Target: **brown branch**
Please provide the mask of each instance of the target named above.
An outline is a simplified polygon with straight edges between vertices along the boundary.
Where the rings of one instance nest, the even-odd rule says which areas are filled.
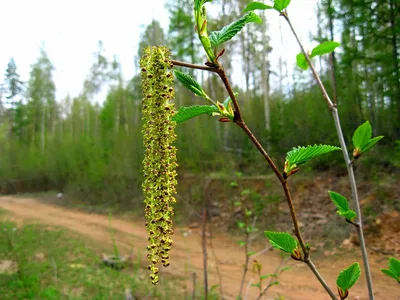
[[[186,67],[187,68],[203,70],[211,72],[217,72],[217,67],[212,67],[200,65],[183,62],[175,60],[171,60],[172,64],[176,66]]]
[[[282,175],[276,165],[260,143],[245,123],[242,116],[239,104],[233,91],[228,78],[222,66],[220,65],[208,68],[203,66],[193,65],[193,68],[196,68],[214,72],[218,74],[223,82],[226,89],[232,101],[235,111],[234,122],[246,133],[263,156],[281,183],[283,187],[288,205],[290,210],[295,233],[303,252],[304,256],[303,260],[309,267],[331,297],[334,300],[336,300],[336,297],[330,289],[309,258],[309,252],[306,247],[299,228],[298,222],[289,188],[286,180]],[[182,63],[176,64],[173,60],[174,65],[179,65],[191,68],[191,64]],[[206,268],[206,251],[204,257],[204,263]],[[327,101],[331,103],[333,109],[334,107],[328,96]],[[322,82],[320,82],[322,88],[324,88]],[[205,245],[203,245],[203,253],[204,249]]]

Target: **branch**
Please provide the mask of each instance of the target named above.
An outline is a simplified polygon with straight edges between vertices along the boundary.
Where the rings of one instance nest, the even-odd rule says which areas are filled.
[[[283,16],[290,27],[309,65],[311,71],[317,83],[320,88],[324,98],[328,105],[333,117],[338,138],[342,149],[343,155],[347,168],[352,194],[352,198],[355,204],[357,213],[357,221],[355,225],[359,239],[363,262],[365,270],[366,279],[369,293],[369,299],[374,300],[374,296],[372,282],[372,278],[368,259],[366,246],[362,226],[362,215],[358,195],[353,166],[353,162],[349,158],[348,152],[341,126],[338,111],[335,104],[333,104],[324,86],[313,65],[307,52],[306,52],[291,23],[287,13],[282,13]]]
[[[207,71],[212,72],[217,72],[217,67],[210,67],[201,65],[193,64],[188,63],[175,60],[171,60],[172,64],[176,66],[179,66],[194,69],[198,69]]]

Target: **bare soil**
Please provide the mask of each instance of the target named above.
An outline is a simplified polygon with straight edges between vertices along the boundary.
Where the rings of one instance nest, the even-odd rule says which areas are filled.
[[[13,213],[11,217],[17,222],[34,221],[52,226],[61,226],[79,233],[88,238],[97,242],[102,246],[111,244],[109,229],[109,221],[107,216],[88,213],[43,203],[35,199],[14,197],[0,197],[0,207]],[[227,235],[213,234],[212,242],[216,258],[208,247],[208,256],[209,286],[220,283],[216,271],[217,262],[222,278],[222,285],[225,299],[235,299],[238,293],[243,272],[244,255],[243,248],[239,247],[236,239]],[[201,244],[202,240],[200,228],[176,228],[173,248],[171,252],[171,265],[167,268],[163,268],[161,276],[178,276],[187,280],[189,291],[191,287],[192,272],[196,272],[199,284],[203,282],[203,260]],[[293,268],[283,273],[280,278],[280,284],[271,288],[269,294],[262,299],[273,299],[280,294],[287,299],[330,299],[306,265],[290,260],[285,263]],[[147,237],[143,220],[126,220],[113,217],[112,225],[116,232],[116,240],[121,252],[138,256],[142,256],[143,264],[146,264],[146,255]],[[357,260],[362,266],[359,252],[354,248],[349,251],[332,253],[325,250],[325,255],[318,255],[313,261],[331,288],[336,291],[335,284],[337,273]],[[369,255],[373,276],[376,299],[400,299],[400,288],[394,281],[381,273],[380,268],[386,268],[387,257],[369,249]],[[255,257],[263,266],[263,273],[273,273],[282,260],[277,251],[269,251]],[[367,299],[367,289],[364,277],[362,277],[351,290],[349,299],[360,300]],[[246,278],[245,289],[248,294],[248,299],[256,299],[258,292],[256,287],[247,288],[251,282],[256,283],[256,275],[250,270]]]

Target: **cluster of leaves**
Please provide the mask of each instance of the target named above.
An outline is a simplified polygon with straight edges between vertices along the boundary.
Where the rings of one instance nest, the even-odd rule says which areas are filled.
[[[311,53],[309,54],[308,55],[311,61],[312,58],[333,52],[339,45],[340,47],[340,43],[333,41],[326,41],[312,49]],[[296,60],[297,66],[303,70],[307,70],[309,66],[306,57],[303,53],[299,53],[296,57]]]
[[[342,195],[338,193],[332,191],[328,191],[329,195],[331,199],[337,208],[337,214],[344,217],[344,218],[352,223],[357,215],[355,211],[350,209],[349,206],[348,200]]]
[[[354,149],[353,153],[353,157],[356,159],[363,153],[364,153],[372,148],[377,142],[383,138],[383,136],[379,136],[372,138],[372,128],[368,120],[366,122],[359,126],[354,133],[352,140],[353,142]]]
[[[193,78],[188,74],[175,70],[174,73],[176,77],[182,84],[196,95],[201,97],[212,103],[212,105],[197,105],[186,107],[181,107],[177,113],[172,119],[178,123],[183,122],[192,118],[205,114],[212,116],[220,116],[219,121],[224,122],[229,122],[234,120],[234,114],[232,106],[232,101],[230,97],[226,98],[221,104],[221,102],[212,100],[205,92],[199,83]],[[237,94],[235,92],[235,97]]]

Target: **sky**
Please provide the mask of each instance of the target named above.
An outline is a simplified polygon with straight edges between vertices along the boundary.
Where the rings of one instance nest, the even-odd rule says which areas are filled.
[[[134,59],[141,34],[147,24],[151,23],[152,19],[158,20],[166,31],[168,27],[168,12],[165,7],[165,0],[148,0],[144,1],[132,0],[66,0],[0,0],[0,30],[1,36],[0,59],[0,77],[4,74],[9,60],[12,56],[16,63],[18,72],[21,76],[21,80],[28,81],[31,66],[39,56],[41,45],[45,49],[55,68],[53,79],[57,87],[56,97],[59,101],[67,95],[76,96],[81,92],[83,83],[93,62],[93,54],[98,48],[98,41],[102,40],[106,54],[111,60],[114,54],[121,64],[124,79],[129,80],[135,73]],[[295,57],[299,49],[288,27],[275,11],[268,11],[267,16],[269,21],[271,41],[273,48],[271,55],[272,67],[276,67],[280,55],[288,57],[289,70],[295,62]],[[316,44],[309,44],[309,30],[315,26],[316,21],[314,10],[317,0],[292,0],[288,10],[289,15],[307,49],[312,49]],[[279,28],[280,21],[284,38],[282,43]],[[0,78],[0,83],[5,78]]]

